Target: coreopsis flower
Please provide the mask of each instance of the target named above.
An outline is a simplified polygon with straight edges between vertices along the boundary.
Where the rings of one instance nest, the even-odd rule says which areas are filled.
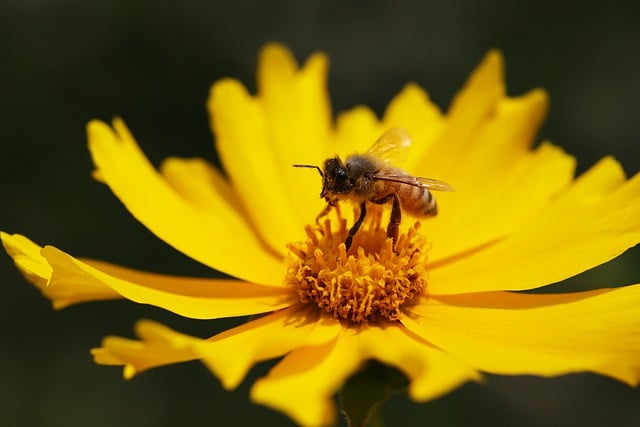
[[[177,277],[138,271],[95,260],[78,259],[52,246],[41,247],[20,235],[2,234],[3,244],[25,277],[59,308],[82,302],[120,298],[161,307],[188,318],[205,319],[253,315],[246,323],[207,339],[186,335],[147,319],[136,324],[137,339],[107,337],[92,353],[98,364],[123,366],[126,379],[161,365],[200,359],[228,390],[237,387],[254,364],[266,359],[282,358],[251,390],[251,400],[283,412],[305,427],[330,424],[337,418],[332,396],[367,360],[376,360],[402,371],[408,379],[408,394],[416,401],[430,400],[486,373],[552,376],[589,370],[636,386],[640,378],[640,285],[561,294],[523,293],[567,278],[613,259],[640,240],[640,174],[628,180],[619,164],[608,156],[575,179],[575,159],[547,141],[532,148],[534,137],[547,108],[547,94],[538,88],[518,97],[506,97],[501,54],[492,50],[474,71],[446,114],[432,103],[423,89],[411,83],[392,99],[381,119],[365,106],[332,117],[326,86],[327,58],[314,53],[300,69],[284,46],[265,46],[259,60],[257,95],[252,95],[235,79],[223,79],[213,85],[208,105],[217,147],[226,175],[202,159],[168,158],[157,171],[142,153],[123,121],[117,118],[111,125],[95,120],[88,124],[89,147],[95,166],[95,178],[109,186],[128,210],[156,236],[190,257],[238,280]],[[438,179],[455,186],[455,192],[437,194],[440,211],[437,217],[417,221],[404,214],[397,242],[386,237],[389,206],[370,210],[347,252],[345,238],[359,211],[345,202],[315,222],[326,203],[317,196],[322,184],[316,172],[291,167],[296,163],[320,165],[327,157],[365,151],[386,129],[403,128],[413,140],[404,168],[411,175]]]

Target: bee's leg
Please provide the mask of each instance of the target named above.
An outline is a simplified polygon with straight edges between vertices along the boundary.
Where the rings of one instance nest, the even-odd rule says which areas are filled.
[[[320,223],[320,219],[328,214],[331,209],[334,205],[333,205],[330,203],[328,203],[324,209],[317,215],[315,222],[318,224]]]
[[[349,231],[347,237],[345,241],[346,249],[348,251],[352,243],[353,238],[361,226],[363,222],[366,215],[366,201],[362,201],[360,208],[360,215],[356,222],[353,225]]]
[[[393,199],[392,210],[390,216],[390,220],[387,229],[387,237],[392,239],[394,246],[397,241],[399,232],[399,227],[401,220],[401,210],[399,198],[397,194],[393,192]]]
[[[394,246],[397,240],[399,232],[399,225],[401,221],[401,210],[399,198],[396,193],[392,193],[382,198],[375,200],[371,200],[372,203],[381,204],[387,203],[389,200],[393,199],[392,210],[390,216],[390,220],[387,229],[387,237],[392,239]]]

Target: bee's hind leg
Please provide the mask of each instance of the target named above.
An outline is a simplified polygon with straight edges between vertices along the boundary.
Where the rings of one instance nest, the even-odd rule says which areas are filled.
[[[396,193],[392,193],[382,198],[375,200],[370,201],[377,204],[382,204],[386,203],[393,198],[392,208],[389,223],[387,229],[387,238],[391,238],[394,245],[397,241],[399,233],[399,226],[401,222],[401,209],[399,197]]]
[[[363,222],[366,215],[366,201],[362,201],[360,208],[360,215],[356,222],[353,225],[349,231],[347,237],[345,241],[346,250],[348,251],[352,244],[353,237],[357,232],[361,226]]]
[[[390,220],[387,229],[387,237],[392,239],[393,244],[395,245],[397,241],[399,233],[399,226],[401,222],[401,210],[399,196],[395,193],[393,193],[393,199],[392,210],[390,216]]]

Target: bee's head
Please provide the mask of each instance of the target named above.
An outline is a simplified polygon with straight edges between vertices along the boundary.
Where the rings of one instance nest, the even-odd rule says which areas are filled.
[[[323,188],[322,191],[321,196],[330,202],[329,200],[331,193],[346,193],[350,191],[352,186],[351,181],[349,178],[345,165],[338,156],[327,159],[324,164]]]
[[[334,203],[338,200],[334,193],[348,193],[353,186],[347,172],[345,165],[340,158],[337,156],[324,161],[324,172],[318,165],[294,164],[293,167],[300,167],[316,169],[323,179],[323,184],[320,196],[330,203]]]

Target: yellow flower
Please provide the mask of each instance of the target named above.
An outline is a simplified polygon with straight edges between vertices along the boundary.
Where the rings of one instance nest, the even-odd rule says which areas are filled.
[[[574,158],[547,142],[530,147],[548,105],[545,92],[537,89],[515,98],[505,96],[501,54],[491,51],[474,72],[446,114],[442,114],[420,87],[410,83],[393,99],[380,120],[367,107],[358,107],[332,120],[326,88],[327,58],[315,53],[300,70],[285,47],[269,44],[260,54],[257,96],[250,95],[240,82],[228,78],[213,84],[208,104],[218,152],[227,176],[201,159],[168,158],[157,171],[146,158],[121,120],[115,119],[112,127],[96,120],[88,124],[89,147],[96,167],[94,176],[108,186],[136,218],[161,239],[197,261],[241,280],[172,277],[137,271],[94,260],[77,259],[51,246],[40,247],[21,235],[1,234],[4,246],[22,272],[58,308],[81,302],[121,298],[161,307],[188,318],[206,319],[263,314],[207,340],[185,335],[148,320],[135,325],[139,341],[109,336],[92,352],[98,364],[123,365],[126,379],[155,366],[199,359],[230,389],[237,387],[255,362],[283,357],[271,371],[252,386],[251,400],[282,411],[302,426],[328,425],[337,418],[331,395],[370,358],[398,368],[409,378],[408,392],[414,400],[425,401],[446,393],[468,380],[480,380],[480,372],[550,376],[590,370],[636,386],[640,378],[640,285],[577,293],[537,294],[514,292],[534,289],[562,280],[614,258],[640,241],[640,174],[627,180],[618,162],[606,157],[574,180]],[[347,204],[314,224],[325,203],[318,196],[321,183],[316,172],[293,168],[293,163],[320,164],[327,157],[365,151],[374,140],[392,126],[406,129],[414,141],[405,166],[409,173],[443,180],[455,186],[454,193],[437,193],[441,214],[417,224],[405,215],[396,246],[384,235],[389,209],[370,213],[347,254],[343,243],[354,216]]]

